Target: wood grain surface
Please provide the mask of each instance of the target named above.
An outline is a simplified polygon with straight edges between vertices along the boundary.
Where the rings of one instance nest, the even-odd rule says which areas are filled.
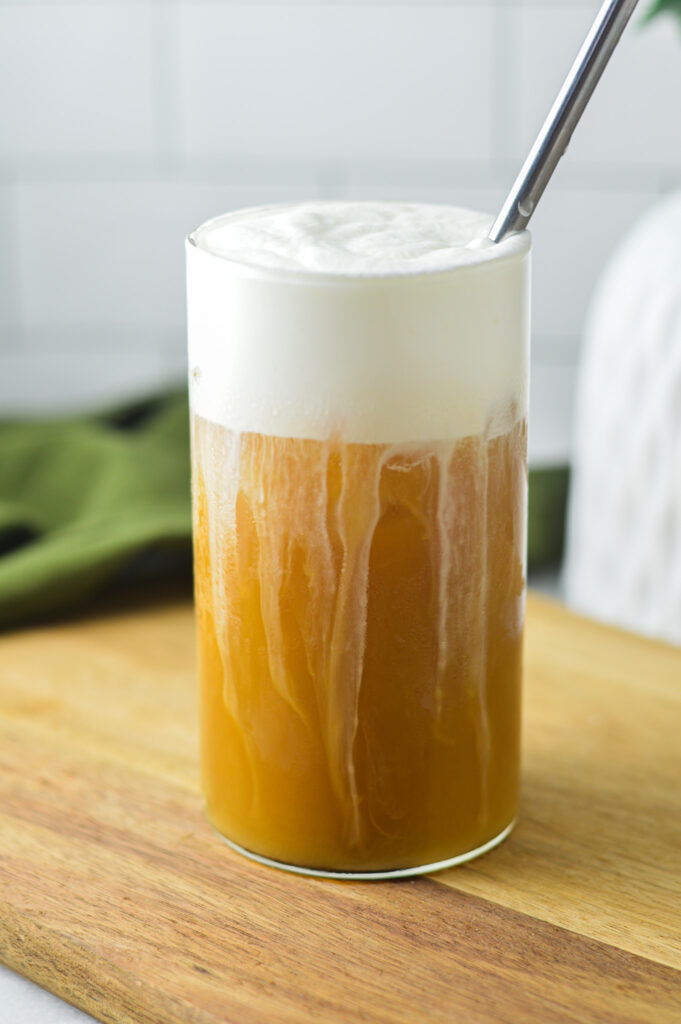
[[[679,1024],[681,1015],[681,652],[586,622],[535,596],[527,602],[524,805],[517,829],[504,845],[473,864],[423,879],[392,883],[333,883],[296,877],[252,864],[233,853],[215,836],[203,818],[197,786],[193,623],[188,601],[177,600],[5,636],[0,642],[0,960],[104,1021],[138,1024],[253,1024],[263,1022],[545,1022]]]

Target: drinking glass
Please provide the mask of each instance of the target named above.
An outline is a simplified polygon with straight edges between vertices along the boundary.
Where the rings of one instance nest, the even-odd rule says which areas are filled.
[[[197,229],[187,241],[188,305],[196,602],[198,630],[202,786],[210,822],[232,847],[255,859],[303,873],[348,878],[378,878],[422,873],[463,862],[490,849],[507,836],[516,818],[519,792],[521,671],[525,589],[526,463],[530,239],[526,231],[444,270],[381,274],[324,272],[263,266],[257,259],[228,257],[211,243],[212,231],[240,214],[229,214]]]

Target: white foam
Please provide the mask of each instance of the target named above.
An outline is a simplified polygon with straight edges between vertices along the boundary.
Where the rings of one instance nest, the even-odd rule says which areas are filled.
[[[510,425],[507,418],[525,415],[529,301],[529,235],[525,232],[490,246],[477,244],[493,222],[490,216],[458,208],[424,204],[316,202],[239,211],[205,223],[190,236],[187,247],[189,350],[192,407],[199,414],[232,430],[321,439],[334,434],[349,442],[389,443],[454,438],[487,430],[496,433]]]
[[[216,255],[267,269],[356,276],[381,276],[439,271],[478,261],[480,257],[470,250],[483,250],[493,245],[486,236],[493,219],[486,214],[460,208],[418,203],[397,203],[319,201],[290,205],[262,207],[238,211],[209,221],[192,234],[194,244]],[[526,248],[525,238],[515,236],[504,243],[503,252]]]

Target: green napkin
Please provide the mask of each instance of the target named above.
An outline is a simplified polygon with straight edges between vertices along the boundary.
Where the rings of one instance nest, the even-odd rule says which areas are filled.
[[[110,414],[58,421],[0,423],[0,626],[11,626],[79,606],[110,581],[140,568],[140,558],[147,555],[147,571],[161,570],[168,562],[160,558],[149,560],[150,553],[182,553],[188,565],[191,529],[187,395],[183,393],[149,401]],[[562,551],[568,475],[566,468],[530,471],[528,565],[533,569],[559,563]]]
[[[176,395],[144,403],[110,415],[59,421],[0,423],[0,626],[12,625],[76,606],[119,574],[140,552],[181,544],[187,549],[191,532],[187,395]]]
[[[530,470],[529,477],[528,520],[528,567],[529,571],[559,567],[562,559],[564,544],[568,490],[569,490],[569,469],[566,465]]]

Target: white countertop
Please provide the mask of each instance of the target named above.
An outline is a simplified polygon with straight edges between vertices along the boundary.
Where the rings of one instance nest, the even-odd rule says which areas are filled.
[[[76,1009],[32,982],[16,974],[7,968],[0,965],[0,1019],[10,1024],[95,1024],[94,1018]]]

